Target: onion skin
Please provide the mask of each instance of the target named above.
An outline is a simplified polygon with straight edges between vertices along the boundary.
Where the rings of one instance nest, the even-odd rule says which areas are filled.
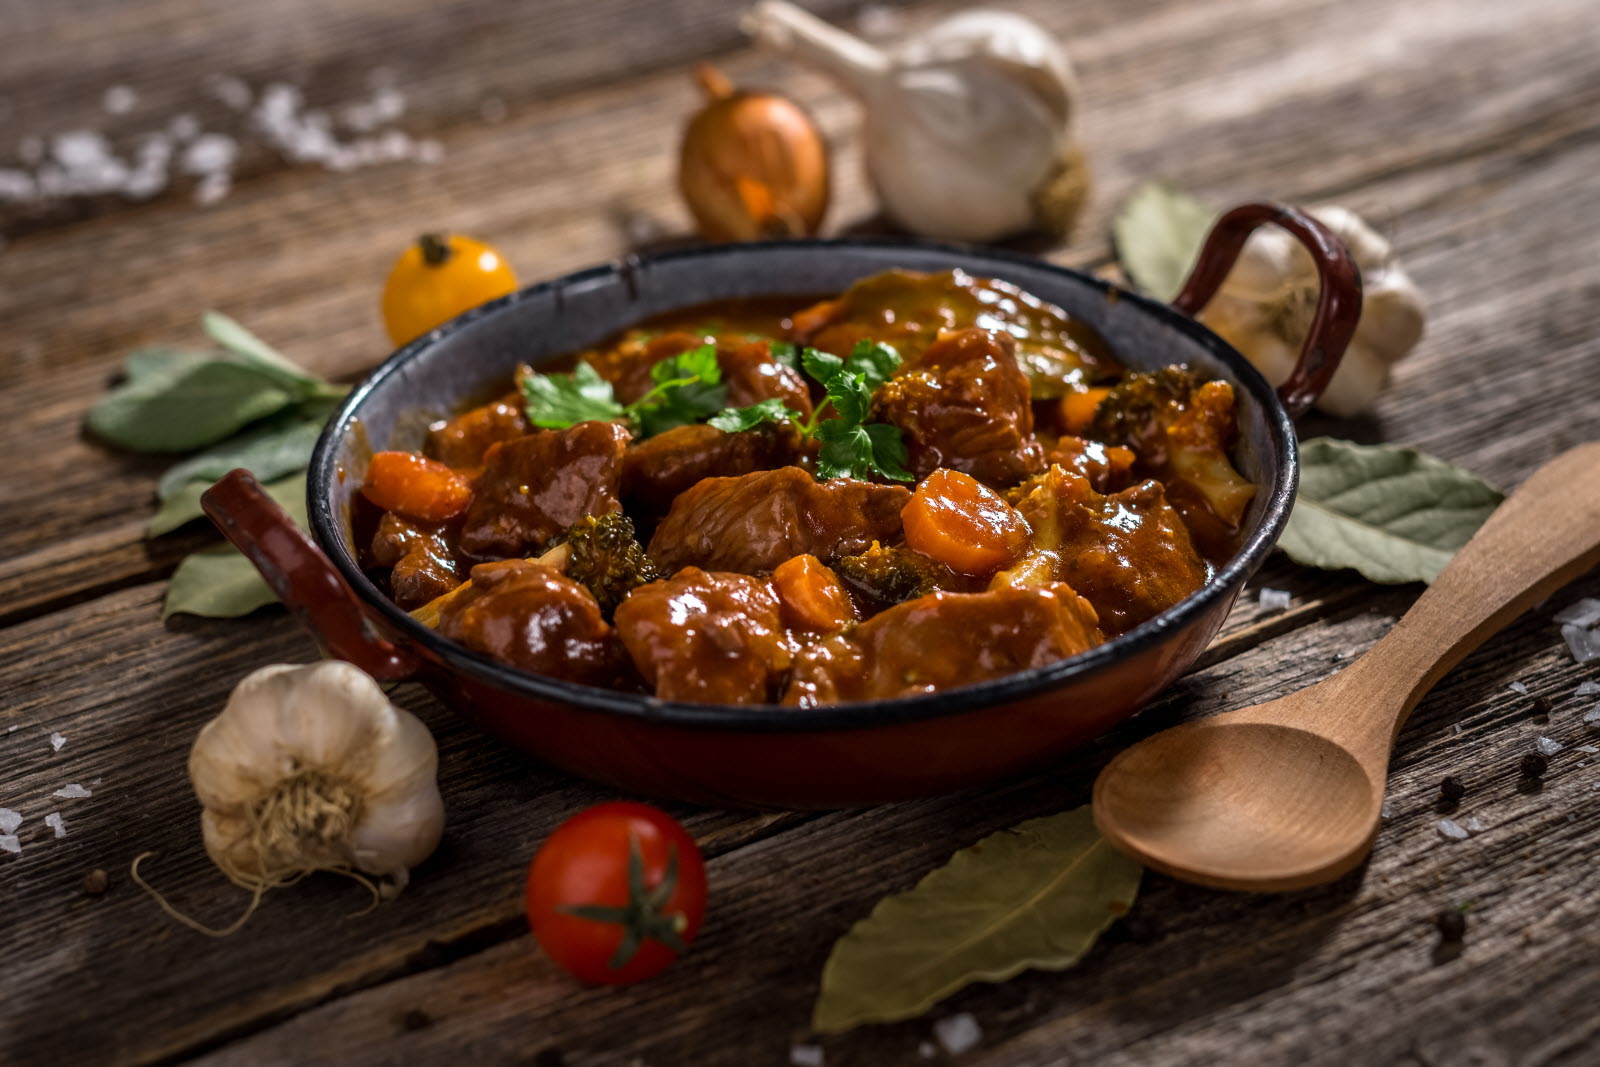
[[[679,187],[702,235],[710,241],[737,241],[814,235],[819,229],[829,201],[828,148],[807,114],[790,100],[774,94],[733,90],[721,74],[704,66],[696,73],[710,100],[687,124],[680,151]]]

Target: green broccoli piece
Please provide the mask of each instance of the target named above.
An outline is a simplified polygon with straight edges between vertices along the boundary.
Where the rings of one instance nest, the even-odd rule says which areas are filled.
[[[564,571],[567,577],[586,587],[596,599],[605,617],[609,618],[616,607],[633,588],[664,577],[638,542],[633,522],[622,511],[603,516],[588,516],[572,526],[567,535],[568,553]]]
[[[936,561],[901,545],[883,546],[875,541],[863,554],[837,558],[832,565],[837,574],[863,594],[883,604],[894,604],[940,590],[954,587],[957,583],[955,573]]]
[[[1088,436],[1104,443],[1128,447],[1143,455],[1150,451],[1159,454],[1165,451],[1164,432],[1179,416],[1206,378],[1182,365],[1172,365],[1153,372],[1130,373],[1116,384],[1098,406]]]

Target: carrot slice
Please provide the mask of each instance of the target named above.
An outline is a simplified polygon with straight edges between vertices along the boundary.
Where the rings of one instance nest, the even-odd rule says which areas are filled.
[[[975,576],[989,574],[1013,562],[1028,549],[1030,530],[1021,515],[994,492],[967,474],[942,468],[925,478],[901,513],[906,543],[914,550],[943,563],[958,573]]]
[[[1101,402],[1110,392],[1109,388],[1089,388],[1067,393],[1059,400],[1059,414],[1063,432],[1080,436],[1092,423],[1096,412]]]
[[[375,454],[369,464],[362,494],[375,505],[409,518],[429,522],[444,521],[465,511],[472,499],[471,482],[466,476],[443,464],[409,452],[389,451]]]
[[[856,617],[848,595],[833,572],[813,555],[800,555],[792,558],[779,565],[772,573],[772,583],[780,604],[780,612],[785,623],[794,628],[824,633],[840,629]]]

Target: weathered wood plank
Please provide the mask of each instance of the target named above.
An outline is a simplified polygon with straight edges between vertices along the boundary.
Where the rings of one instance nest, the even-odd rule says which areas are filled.
[[[961,1061],[997,1065],[1079,1062],[1202,1064],[1243,1057],[1250,1062],[1397,1063],[1414,1043],[1442,1063],[1464,1062],[1479,1048],[1494,1062],[1577,1062],[1595,1027],[1587,1005],[1600,987],[1588,917],[1596,896],[1584,856],[1600,826],[1594,799],[1600,768],[1572,747],[1556,756],[1542,792],[1523,794],[1515,786],[1517,760],[1542,733],[1572,746],[1594,740],[1570,694],[1584,676],[1559,649],[1547,613],[1534,613],[1462,666],[1422,705],[1400,739],[1390,789],[1392,811],[1369,865],[1329,887],[1274,898],[1211,892],[1150,874],[1134,911],[1074,972],[1028,974],[1001,986],[972,986],[931,1015],[972,1012],[984,1029],[984,1050]],[[566,981],[520,937],[454,963],[343,998],[200,1060],[209,1064],[248,1064],[295,1056],[303,1062],[374,1064],[464,1052],[494,1062],[518,1062],[555,1047],[567,1064],[782,1064],[792,1042],[820,1041],[807,1029],[810,1006],[827,948],[884,893],[906,888],[954,849],[1018,820],[1083,803],[1094,772],[1120,745],[1179,719],[1255,702],[1315,682],[1380,635],[1410,600],[1397,589],[1303,627],[1195,676],[1105,742],[1047,775],[967,795],[826,816],[724,855],[710,864],[713,907],[703,938],[689,957],[658,981],[623,990],[587,990]],[[925,1019],[820,1039],[830,1065],[914,1062],[932,1024]],[[1437,783],[1446,772],[1465,776],[1469,792],[1458,817],[1479,816],[1489,828],[1466,843],[1448,843],[1435,832]],[[1431,914],[1471,901],[1471,927],[1461,960],[1435,962]],[[1515,678],[1556,699],[1556,714],[1548,724],[1529,721],[1528,700],[1505,688]],[[1600,590],[1593,576],[1553,602]],[[406,1013],[421,1010],[429,1021],[423,1030],[406,1029]]]

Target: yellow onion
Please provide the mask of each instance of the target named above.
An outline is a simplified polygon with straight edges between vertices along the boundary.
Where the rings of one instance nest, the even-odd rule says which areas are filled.
[[[710,66],[700,65],[695,76],[709,100],[689,122],[681,144],[679,186],[703,236],[718,241],[804,236],[816,233],[825,213],[829,196],[828,153],[824,141],[807,114],[793,102],[776,94],[735,90],[725,76]]]

